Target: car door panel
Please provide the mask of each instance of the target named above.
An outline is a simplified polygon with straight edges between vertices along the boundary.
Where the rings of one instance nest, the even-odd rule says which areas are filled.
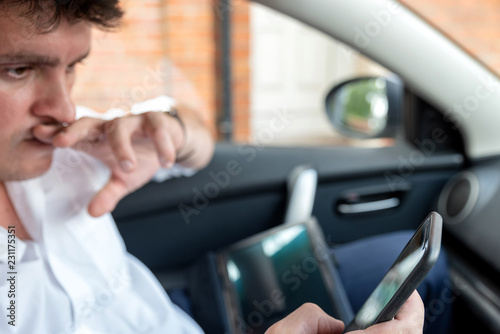
[[[270,192],[218,200],[213,202],[203,210],[198,218],[187,224],[177,207],[170,208],[127,220],[118,220],[118,227],[124,238],[128,250],[143,261],[148,267],[154,270],[167,270],[182,267],[194,261],[207,251],[217,249],[251,235],[272,227],[272,223],[281,220],[285,202],[282,194],[275,192]]]
[[[499,222],[500,209],[498,204],[500,200],[500,161],[494,159],[477,164],[456,175],[442,191],[440,195],[442,201],[441,205],[445,219],[445,229],[467,249],[488,263],[490,267],[500,274],[500,259],[498,255],[500,251],[500,231],[497,227]],[[477,186],[476,194],[463,188],[459,183],[469,176],[469,173]],[[455,213],[455,206],[464,214],[451,215],[447,212]],[[468,198],[461,198],[456,195],[468,194]],[[448,189],[451,185],[454,189]],[[454,195],[450,194],[450,190]]]
[[[371,177],[328,183],[320,186],[317,193],[317,199],[315,205],[314,214],[318,219],[323,228],[328,241],[332,243],[343,243],[372,235],[400,230],[417,228],[428,213],[434,209],[439,193],[447,180],[453,175],[454,171],[444,170],[416,173],[405,180],[406,189],[393,192],[384,177]],[[398,199],[399,203],[396,207],[363,213],[345,214],[340,213],[337,208],[340,199],[358,193],[364,189],[375,189],[382,198],[389,196]]]
[[[218,144],[212,162],[205,168],[192,177],[172,179],[161,183],[152,182],[121,201],[113,214],[129,251],[138,257],[152,269],[173,269],[189,264],[208,250],[213,250],[276,225],[283,221],[287,198],[286,179],[289,172],[298,165],[305,164],[311,165],[318,170],[319,184],[313,213],[318,219],[331,243],[341,243],[369,235],[403,229],[414,228],[433,206],[436,197],[446,180],[459,170],[462,163],[461,156],[454,154],[427,156],[412,165],[411,160],[417,150],[404,146],[371,149],[339,147],[329,148],[298,148],[258,147],[246,145]],[[341,215],[336,210],[337,203],[345,194],[353,189],[382,189],[386,192],[399,185],[406,187],[399,205],[395,208],[365,215]]]

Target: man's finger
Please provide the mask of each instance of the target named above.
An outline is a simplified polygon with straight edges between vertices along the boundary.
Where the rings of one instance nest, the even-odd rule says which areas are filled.
[[[137,162],[132,144],[132,136],[140,127],[141,120],[136,117],[128,117],[124,118],[120,118],[112,120],[106,123],[104,131],[113,154],[121,169],[126,172],[130,172],[135,170]]]
[[[425,313],[423,303],[417,291],[414,292],[401,308],[393,320],[374,325],[363,331],[355,331],[349,333],[356,334],[374,334],[397,333],[401,332],[415,334],[421,334],[423,330],[424,320]]]
[[[283,319],[269,328],[265,333],[268,334],[279,334],[283,333],[292,334],[339,334],[343,332],[344,326],[343,322],[333,318],[324,312],[318,305],[307,303],[300,307]]]
[[[52,144],[53,140],[55,137],[64,127],[61,123],[55,123],[53,124],[41,124],[34,127],[32,133],[35,139],[47,144]]]
[[[121,199],[128,193],[127,187],[121,182],[115,178],[111,177],[110,181],[94,196],[89,204],[88,209],[89,214],[93,217],[97,217],[101,216],[106,213],[113,211],[116,206]]]
[[[153,142],[158,155],[160,164],[165,168],[171,168],[176,159],[176,143],[174,143],[174,138],[178,138],[178,135],[170,133],[168,129],[175,131],[172,127],[168,127],[164,125],[169,121],[162,113],[155,112],[153,113],[147,113],[146,116],[145,128],[149,136]],[[180,134],[182,137],[182,129],[180,129]]]
[[[425,315],[424,306],[422,301],[416,289],[413,293],[401,308],[395,317],[395,319],[399,320],[410,319],[414,319],[414,321],[421,322],[423,325]]]
[[[105,121],[99,119],[84,117],[64,128],[55,136],[53,141],[53,145],[57,147],[72,147],[83,141],[92,142],[98,142],[104,139],[104,135],[102,127]]]

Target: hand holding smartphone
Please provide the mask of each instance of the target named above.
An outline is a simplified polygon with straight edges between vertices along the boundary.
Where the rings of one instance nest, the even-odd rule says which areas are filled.
[[[431,212],[417,230],[395,262],[364,304],[358,312],[350,324],[346,327],[345,332],[365,329],[375,324],[393,319],[399,310],[429,272],[436,262],[438,258],[441,246],[442,222],[441,216],[435,212]]]

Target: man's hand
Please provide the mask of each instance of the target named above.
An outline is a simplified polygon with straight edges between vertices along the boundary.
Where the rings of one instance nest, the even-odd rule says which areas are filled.
[[[344,326],[343,322],[332,317],[327,314],[317,305],[310,303],[306,303],[293,312],[285,318],[272,326],[267,330],[265,334],[340,334],[343,332]]]
[[[290,334],[339,334],[343,333],[344,325],[341,321],[334,319],[323,311],[318,306],[309,303],[302,306],[285,318],[272,326],[266,332],[266,334],[279,334],[283,333]],[[424,307],[421,299],[416,290],[406,302],[393,320],[375,325],[365,330],[349,332],[353,334],[390,334],[394,333],[417,334],[421,334],[423,330],[424,318]]]
[[[393,333],[416,334],[421,334],[423,331],[425,312],[423,303],[417,291],[414,291],[413,293],[399,311],[393,320],[386,322],[374,325],[367,329],[362,331],[349,332],[355,334],[376,334]]]
[[[186,110],[182,115],[182,124],[175,118],[160,112],[150,112],[138,115],[133,115],[117,118],[109,121],[92,118],[84,117],[65,127],[58,125],[39,125],[34,130],[34,134],[38,140],[50,143],[56,147],[71,147],[91,155],[105,163],[111,169],[111,176],[109,181],[94,197],[91,201],[88,208],[89,214],[96,217],[113,210],[120,199],[148,182],[160,167],[169,168],[174,164],[179,157],[188,156],[181,163],[187,167],[200,168],[206,164],[211,156],[213,149],[213,143],[202,123]]]

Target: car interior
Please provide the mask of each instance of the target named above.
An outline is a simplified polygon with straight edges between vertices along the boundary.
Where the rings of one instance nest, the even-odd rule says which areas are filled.
[[[431,210],[440,213],[444,220],[443,247],[449,254],[453,293],[447,300],[454,303],[453,333],[500,333],[500,271],[498,218],[499,214],[500,186],[499,159],[493,155],[478,156],[474,137],[454,119],[450,118],[443,107],[448,102],[436,98],[437,93],[429,94],[410,72],[398,71],[401,65],[379,57],[380,61],[396,74],[389,77],[359,77],[337,84],[324,99],[325,112],[334,127],[346,135],[361,138],[392,138],[395,144],[377,148],[332,146],[302,147],[267,146],[226,142],[217,142],[213,159],[207,167],[190,177],[173,178],[162,182],[151,182],[122,200],[113,213],[128,250],[152,270],[166,290],[183,289],[206,295],[205,305],[208,309],[216,296],[208,294],[203,274],[198,273],[200,260],[239,241],[294,219],[300,220],[311,215],[316,219],[329,246],[339,245],[366,237],[401,230],[415,230]],[[385,107],[382,124],[372,112],[362,123],[354,121],[360,108],[342,100],[345,94],[366,96],[367,90],[380,98],[367,107],[373,111],[373,103],[381,103]],[[304,188],[295,203],[289,192],[294,171],[302,165],[315,171],[314,187]],[[279,10],[284,1],[257,1]],[[363,131],[363,125],[377,123],[374,133]],[[306,23],[314,21],[309,11],[299,18]],[[205,327],[206,333],[216,333],[218,327]],[[377,51],[364,50],[365,54],[377,57]],[[314,192],[312,203],[307,203],[308,192]],[[287,13],[298,18],[298,14],[291,8]],[[427,82],[435,81],[436,77],[427,77]],[[319,23],[316,28],[326,31]]]

